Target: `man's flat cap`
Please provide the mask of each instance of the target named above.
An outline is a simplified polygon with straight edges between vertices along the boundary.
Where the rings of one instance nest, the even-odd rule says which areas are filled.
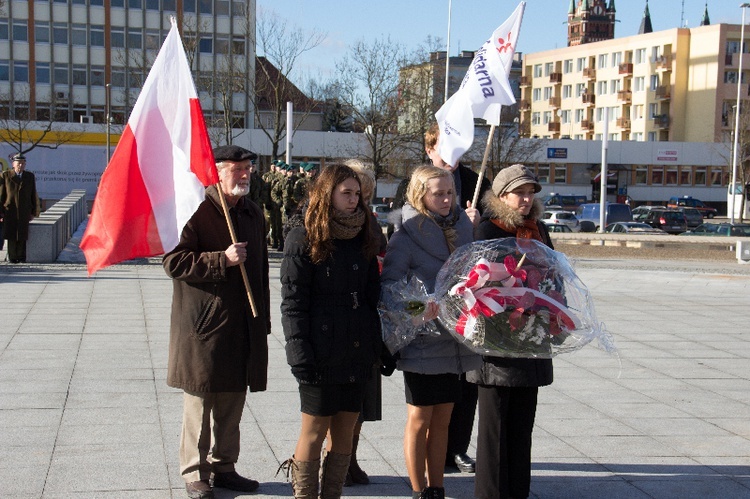
[[[251,151],[235,145],[225,145],[213,149],[214,157],[216,162],[227,161],[234,161],[236,162],[248,160],[255,160],[258,156]]]

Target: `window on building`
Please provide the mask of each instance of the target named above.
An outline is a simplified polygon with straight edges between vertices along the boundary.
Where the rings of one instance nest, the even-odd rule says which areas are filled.
[[[195,13],[196,11],[196,0],[183,0],[183,10],[184,12]]]
[[[598,82],[597,83],[597,95],[606,95],[607,93],[607,82],[605,81],[600,81]]]
[[[565,184],[567,181],[567,165],[554,165],[554,184]]]
[[[609,133],[608,135],[608,139],[611,141],[618,141],[620,140],[620,136],[619,133]]]
[[[574,134],[573,139],[576,140],[584,140],[584,135],[582,134]]]
[[[224,34],[217,34],[216,37],[215,45],[214,49],[216,54],[223,54],[221,55],[229,54],[229,36]]]
[[[677,185],[678,177],[678,169],[675,165],[675,167],[668,167],[666,171],[665,182],[666,185]]]
[[[143,34],[141,28],[128,28],[127,35],[127,44],[128,48],[133,49],[142,49],[142,43]]]
[[[552,62],[546,62],[544,66],[544,76],[548,76],[554,72],[554,63]]]
[[[198,0],[199,10],[201,14],[213,15],[213,1],[211,0]]]
[[[90,75],[89,84],[92,86],[99,86],[103,87],[105,84],[105,74],[103,66],[91,66],[90,71]]]
[[[9,28],[8,19],[4,18],[0,19],[0,40],[8,40],[9,38]]]
[[[587,58],[585,57],[581,57],[579,58],[578,58],[576,63],[577,65],[577,72],[582,72],[587,66]]]
[[[621,82],[619,79],[615,79],[610,81],[610,92],[611,94],[615,94],[621,90]]]
[[[664,185],[664,166],[651,166],[651,185]]]
[[[635,62],[636,64],[640,64],[646,62],[646,50],[645,48],[635,49]]]
[[[612,54],[611,61],[611,67],[619,67],[619,66],[622,62],[622,52],[616,52]]]
[[[688,166],[681,166],[679,173],[679,185],[692,185],[692,167]]]
[[[724,83],[729,84],[737,84],[737,79],[738,71],[725,71],[724,76]],[[742,76],[742,82],[743,84],[747,82],[746,73],[743,71]]]
[[[72,72],[72,84],[74,85],[87,86],[87,69],[85,65],[73,65]]]
[[[656,103],[650,103],[649,106],[649,119],[652,119],[659,115],[658,104]]]
[[[233,15],[237,16],[244,15],[246,12],[247,4],[243,1],[237,0],[233,0],[232,3]]]
[[[598,122],[602,122],[604,118],[603,119],[604,113],[604,108],[596,108],[596,113],[595,111],[596,117],[596,121]]]
[[[13,61],[13,68],[14,82],[29,82],[29,69],[28,62],[24,61]]]
[[[215,14],[218,15],[229,15],[229,4],[230,4],[229,0],[216,0],[216,10]]]
[[[149,10],[154,10],[158,11],[159,9],[159,0],[146,0],[146,9]]]
[[[34,31],[35,43],[50,43],[50,27],[49,22],[43,21],[35,21]]]
[[[585,109],[576,109],[575,112],[575,123],[579,123],[584,120],[585,120],[586,113],[585,115]]]
[[[586,91],[586,84],[584,83],[579,83],[577,84],[576,85],[576,97],[581,97]]]
[[[707,179],[707,167],[695,167],[695,186],[705,186]]]
[[[124,68],[114,68],[113,66],[111,73],[111,83],[113,87],[125,87],[125,81],[126,81]]]
[[[117,7],[121,8],[124,7],[124,0],[110,0],[110,3],[111,7]]]
[[[74,23],[71,27],[71,44],[77,46],[87,46],[86,24],[78,24]]]
[[[652,62],[656,62],[661,56],[661,47],[659,46],[653,46],[651,50],[651,60]]]
[[[608,55],[606,54],[600,54],[598,57],[598,66],[596,66],[600,69],[606,68],[607,66]]]
[[[28,41],[28,32],[27,23],[24,21],[13,21],[12,33],[13,37],[13,41],[23,42]]]
[[[540,164],[537,168],[537,177],[539,182],[544,184],[549,183],[550,169],[550,164]]]
[[[50,63],[44,62],[35,62],[35,72],[36,82],[39,84],[50,84]]]
[[[723,185],[722,181],[724,176],[724,169],[720,167],[711,167],[710,172],[710,185],[714,186],[718,186]]]
[[[634,120],[638,120],[643,119],[644,106],[643,104],[639,104],[631,107],[631,119]]]
[[[90,25],[90,45],[93,47],[104,47],[104,25]]]
[[[620,118],[620,108],[617,106],[613,106],[608,108],[609,110],[609,119],[612,123],[613,122]]]
[[[654,91],[658,88],[659,84],[659,76],[655,74],[650,76],[650,90]]]
[[[635,184],[640,185],[647,185],[648,181],[648,166],[640,165],[636,166],[635,175]]]
[[[656,142],[657,140],[657,136],[656,132],[652,131],[653,132],[648,132],[648,141],[651,142]]]
[[[573,61],[574,60],[570,59],[569,60],[565,60],[563,64],[563,70],[564,74],[568,74],[573,72]]]
[[[0,81],[9,81],[10,79],[10,65],[8,60],[0,60]]]
[[[564,85],[562,89],[562,95],[563,99],[568,99],[572,97],[572,85],[568,84],[570,85]]]
[[[176,0],[162,0],[162,7],[164,11],[176,11]]]
[[[532,92],[532,100],[535,102],[541,100],[541,89],[539,88],[534,88]]]
[[[125,48],[125,32],[124,27],[111,27],[110,38],[111,44],[113,48]]]
[[[128,7],[131,9],[143,10],[143,0],[128,0]]]
[[[209,37],[202,37],[199,42],[199,53],[205,53],[209,54],[213,53],[213,40]]]
[[[569,110],[562,110],[561,113],[560,117],[561,123],[565,124],[569,124],[571,121],[570,116],[571,118],[571,111]]]
[[[545,111],[543,114],[543,124],[546,125],[553,121],[552,114],[552,112],[550,111]]]
[[[89,4],[92,6],[103,6],[103,0],[89,0]]]
[[[54,23],[52,26],[52,38],[55,43],[63,45],[68,45],[68,27],[67,23]]]
[[[546,87],[544,87],[544,99],[546,100],[550,99],[553,95],[553,88],[550,86]]]
[[[160,41],[159,31],[155,29],[147,29],[145,33],[145,48],[152,50],[158,50],[161,45]]]
[[[540,125],[541,123],[540,113],[538,112],[533,112],[532,115],[532,125]]]
[[[645,89],[645,77],[643,76],[638,76],[640,77],[635,77],[633,80],[633,91],[637,92],[644,91]]]
[[[72,2],[75,6],[75,4],[80,5],[86,5],[86,0],[72,0]]]
[[[232,53],[235,55],[245,55],[246,45],[245,38],[241,36],[234,36],[232,39]]]
[[[631,141],[635,141],[639,142],[643,141],[643,132],[633,132],[630,137]]]
[[[55,64],[53,70],[54,81],[55,85],[60,85],[67,86],[69,83],[69,73],[68,66],[63,64]]]
[[[542,65],[540,64],[538,64],[534,66],[534,77],[541,77],[542,75]]]

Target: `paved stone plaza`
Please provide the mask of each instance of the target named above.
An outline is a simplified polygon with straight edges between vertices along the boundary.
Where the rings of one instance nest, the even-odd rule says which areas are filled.
[[[533,450],[532,496],[543,498],[750,498],[750,265],[701,266],[663,262],[583,260],[577,262],[578,274],[591,290],[599,317],[614,335],[620,357],[610,357],[593,346],[555,359],[555,383],[541,390]],[[4,298],[0,321],[0,421],[5,459],[0,462],[0,496],[18,498],[134,497],[143,498],[186,497],[176,462],[181,415],[181,393],[165,386],[171,284],[156,259],[142,264],[114,266],[89,279],[82,264],[0,265],[0,292]],[[279,463],[290,456],[296,439],[299,419],[296,384],[286,365],[279,314],[278,258],[272,261],[273,327],[268,392],[249,395],[243,420],[242,451],[237,471],[262,481],[258,497],[289,497],[292,489],[276,471]],[[346,488],[344,496],[375,497],[408,497],[410,493],[403,460],[402,440],[405,412],[402,377],[399,372],[384,380],[384,421],[364,424],[359,457],[373,484]],[[447,495],[452,498],[472,498],[473,475],[447,474]],[[243,497],[218,488],[217,498]]]

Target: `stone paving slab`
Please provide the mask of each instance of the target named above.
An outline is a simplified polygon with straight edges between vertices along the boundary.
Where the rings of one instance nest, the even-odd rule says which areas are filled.
[[[593,346],[555,359],[555,383],[540,390],[533,451],[532,497],[547,498],[750,498],[750,275],[712,265],[686,271],[684,262],[672,268],[664,262],[587,261],[577,261],[578,274],[591,290],[599,317],[614,335],[619,356],[608,356]],[[5,430],[4,447],[12,459],[0,460],[0,476],[4,496],[26,498],[130,497],[149,498],[186,497],[177,462],[182,393],[165,385],[171,283],[154,259],[105,269],[90,279],[81,264],[27,265],[0,264],[0,292],[6,299],[0,322],[0,426]],[[268,392],[249,394],[242,424],[242,452],[237,470],[262,481],[258,494],[244,495],[217,489],[216,497],[289,497],[291,488],[275,470],[293,451],[299,427],[299,405],[295,382],[285,362],[279,312],[278,258],[272,260],[273,334],[269,337],[270,359]],[[405,409],[402,378],[399,372],[384,380],[384,421],[364,424],[359,459],[374,483],[345,489],[344,496],[381,498],[410,496],[402,449]],[[447,497],[473,498],[473,475],[447,473]],[[476,454],[476,431],[469,454]]]

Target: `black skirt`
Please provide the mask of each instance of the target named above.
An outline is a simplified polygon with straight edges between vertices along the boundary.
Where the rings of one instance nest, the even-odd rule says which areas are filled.
[[[450,373],[432,375],[415,373],[404,371],[404,378],[406,402],[411,405],[418,406],[428,406],[449,403],[457,403],[461,398],[461,386],[459,375]]]
[[[334,415],[340,412],[348,412],[359,413],[362,409],[362,404],[364,393],[364,383],[334,384],[313,385],[300,383],[299,388],[301,407],[301,412],[309,415],[325,417]]]

